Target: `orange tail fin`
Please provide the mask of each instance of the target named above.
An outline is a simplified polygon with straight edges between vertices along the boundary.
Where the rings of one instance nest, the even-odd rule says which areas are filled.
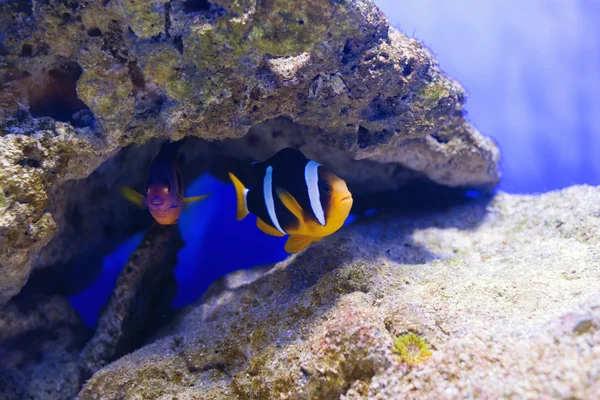
[[[249,213],[246,202],[246,198],[248,190],[243,184],[233,173],[229,173],[229,176],[234,185],[236,193],[237,203],[237,217],[238,221],[239,221],[246,217]]]

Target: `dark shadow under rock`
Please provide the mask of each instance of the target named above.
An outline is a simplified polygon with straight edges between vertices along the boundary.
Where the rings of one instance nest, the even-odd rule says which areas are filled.
[[[74,398],[83,382],[79,370],[79,350],[88,336],[88,331],[66,299],[56,296],[45,296],[37,295],[30,298],[20,295],[0,308],[0,398],[10,400],[30,399],[35,400],[57,400]]]

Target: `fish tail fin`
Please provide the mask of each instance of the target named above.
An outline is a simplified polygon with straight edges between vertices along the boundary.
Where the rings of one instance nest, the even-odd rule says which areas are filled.
[[[204,195],[189,197],[183,199],[184,203],[184,205],[188,205],[204,199],[212,195],[210,194],[206,194],[208,195]]]
[[[247,206],[247,200],[246,202],[248,190],[243,184],[233,173],[229,173],[229,176],[234,185],[236,193],[237,203],[237,220],[239,221],[246,217],[249,213]]]
[[[141,208],[145,208],[143,202],[144,196],[129,187],[121,186],[119,188],[121,194],[125,199],[138,206]]]

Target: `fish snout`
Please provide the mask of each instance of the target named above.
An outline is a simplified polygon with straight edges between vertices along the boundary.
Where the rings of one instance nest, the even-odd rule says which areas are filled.
[[[154,206],[160,206],[164,205],[165,201],[161,198],[157,196],[156,196],[152,198],[150,203]]]
[[[341,203],[352,202],[353,200],[351,193],[348,191],[342,195],[341,199]]]

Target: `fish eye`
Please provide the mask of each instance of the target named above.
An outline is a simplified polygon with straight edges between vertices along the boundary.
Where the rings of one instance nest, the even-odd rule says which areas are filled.
[[[322,185],[322,189],[325,194],[330,194],[332,190],[331,186],[327,183],[325,183]]]

